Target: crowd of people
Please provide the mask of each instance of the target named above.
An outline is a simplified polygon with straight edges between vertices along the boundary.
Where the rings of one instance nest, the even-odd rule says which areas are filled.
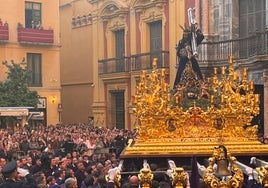
[[[22,179],[26,180],[29,175],[34,178],[39,187],[64,187],[68,178],[75,178],[78,188],[89,187],[89,182],[94,183],[98,182],[96,187],[106,187],[104,178],[107,174],[109,169],[116,167],[119,163],[119,155],[126,145],[129,139],[134,139],[136,135],[136,131],[104,128],[97,127],[85,124],[72,124],[70,125],[59,125],[46,127],[41,125],[34,128],[25,127],[14,130],[9,128],[0,130],[0,136],[1,140],[0,149],[0,173],[1,171],[0,182],[3,184],[7,178],[10,179],[9,175],[14,166],[3,169],[12,161],[16,161],[18,175],[15,179]],[[29,180],[28,182],[34,182]]]
[[[110,173],[116,168],[122,168],[120,157],[121,152],[127,144],[129,139],[136,139],[137,134],[136,130],[122,130],[115,128],[111,129],[85,124],[70,124],[72,125],[39,126],[32,128],[26,126],[15,130],[10,128],[4,129],[0,129],[0,188],[12,187],[29,188],[35,187],[42,188],[114,188],[114,178],[115,174]],[[136,173],[122,174],[121,187],[139,187],[138,173],[140,169],[134,164],[122,165],[130,167],[124,171],[129,172],[134,172]],[[156,174],[151,187],[157,187],[165,188],[172,187],[170,179],[166,173]],[[150,164],[151,170],[157,172],[157,164]]]

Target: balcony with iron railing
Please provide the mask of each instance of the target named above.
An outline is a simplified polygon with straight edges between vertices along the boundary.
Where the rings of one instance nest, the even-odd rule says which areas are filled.
[[[241,61],[249,59],[254,62],[254,57],[256,58],[262,56],[268,56],[268,32],[264,32],[262,33],[256,33],[253,35],[246,38],[242,38],[230,40],[211,42],[203,42],[198,48],[199,53],[198,60],[200,62],[207,63],[211,62],[216,63],[228,63],[228,56],[232,55],[235,60],[241,60]],[[152,69],[152,65],[151,63],[153,58],[158,58],[158,68],[166,68],[170,67],[169,51],[158,51],[160,52],[144,53],[136,54],[129,57],[118,58],[114,58],[99,60],[99,75],[115,73],[122,72],[139,71],[141,70]]]
[[[9,40],[9,30],[8,26],[0,26],[0,42],[7,41]]]
[[[111,58],[107,59],[99,60],[99,74],[107,74],[116,73],[129,72],[130,70],[130,57],[123,57],[119,58]]]
[[[42,29],[24,28],[18,28],[18,42],[23,43],[31,43],[48,44],[53,44],[54,42],[54,34],[53,30],[49,29],[50,30]]]
[[[213,42],[203,42],[198,48],[199,52],[198,61],[201,62],[227,62],[229,57],[227,56],[232,55],[234,59],[239,60],[243,60],[247,59],[261,55],[268,55],[268,32],[264,32],[262,33],[255,33],[255,34],[245,38],[242,38],[229,40]]]
[[[100,60],[98,61],[99,65],[99,75],[124,72],[137,71],[143,70],[146,69],[152,69],[152,60],[155,58],[159,59],[158,60],[158,68],[170,67],[169,66],[169,52],[167,51],[156,51],[158,52],[136,54],[128,57],[116,58],[112,58]]]

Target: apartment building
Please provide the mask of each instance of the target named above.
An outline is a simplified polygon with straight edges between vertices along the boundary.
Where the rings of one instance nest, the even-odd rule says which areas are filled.
[[[48,125],[59,123],[60,119],[61,106],[60,83],[60,56],[59,15],[59,2],[55,0],[51,1],[52,0],[10,1],[0,0],[1,7],[0,16],[3,24],[0,28],[0,61],[6,61],[10,62],[12,60],[17,63],[21,63],[23,67],[27,64],[27,68],[31,71],[31,78],[28,83],[30,90],[36,90],[40,97],[40,104],[38,104],[38,111],[43,112],[44,116],[43,118],[39,119],[39,122]],[[0,80],[6,79],[5,68],[1,63],[0,68]]]

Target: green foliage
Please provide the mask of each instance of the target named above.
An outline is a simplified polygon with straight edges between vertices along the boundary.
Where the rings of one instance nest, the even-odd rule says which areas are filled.
[[[201,87],[188,87],[190,88],[185,88],[182,93],[182,97],[179,101],[179,102],[180,103],[175,105],[175,99],[176,98],[172,97],[172,105],[175,106],[177,105],[181,107],[186,111],[187,110],[191,107],[193,107],[194,104],[199,107],[203,109],[202,110],[206,111],[210,104],[210,102],[208,96],[202,96],[202,91]],[[177,89],[171,89],[170,92],[172,96],[176,95],[177,91]],[[209,90],[208,93],[209,95]]]
[[[12,60],[10,64],[6,61],[5,60],[2,64],[7,67],[8,71],[6,72],[7,74],[7,79],[1,82],[0,83],[0,106],[3,107],[37,107],[38,101],[38,93],[35,91],[30,91],[27,84],[27,80],[29,77],[29,73],[27,70],[27,68],[23,68],[20,64],[13,61]]]

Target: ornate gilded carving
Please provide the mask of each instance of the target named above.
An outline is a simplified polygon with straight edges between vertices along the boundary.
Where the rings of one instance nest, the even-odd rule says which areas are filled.
[[[257,174],[258,172],[258,181],[262,186],[266,188],[267,186],[268,188],[268,165],[264,165],[266,166],[258,167],[256,168]]]
[[[236,158],[232,156],[231,155],[223,145],[220,146],[215,148],[214,149],[213,156],[209,158],[209,165],[204,173],[203,178],[204,182],[207,186],[209,188],[230,188],[228,187],[238,188],[242,187],[242,186],[244,179],[243,171],[236,165]],[[229,162],[229,164],[227,167],[227,162]],[[216,170],[214,167],[216,164]],[[230,169],[227,168],[229,167]]]
[[[138,175],[139,181],[140,179],[140,184],[142,188],[150,188],[150,187],[152,183],[153,177],[154,177],[150,169],[149,165],[145,159],[143,163],[143,168],[141,169],[139,174]]]
[[[178,88],[177,92],[173,93],[166,79],[166,69],[157,69],[157,59],[153,59],[153,68],[151,72],[143,70],[140,76],[140,80],[136,87],[136,93],[132,101],[134,106],[133,110],[136,116],[138,135],[137,139],[125,150],[125,154],[146,153],[156,154],[159,153],[172,153],[181,154],[190,153],[210,154],[215,146],[221,144],[227,144],[232,153],[247,153],[248,151],[259,153],[265,152],[268,147],[260,143],[257,138],[258,125],[251,125],[252,118],[259,113],[259,95],[254,93],[254,83],[248,80],[248,73],[245,67],[240,74],[234,69],[232,56],[229,57],[229,68],[223,67],[219,76],[215,67],[213,77],[208,79],[208,82],[200,84],[200,89],[197,97],[187,98],[190,106],[186,108],[182,108],[182,100],[185,100],[185,94],[183,90],[188,86],[186,85],[182,88]],[[202,107],[198,101],[204,93],[207,98],[207,104]]]
[[[220,81],[216,74],[216,69],[213,77],[208,86],[212,92],[210,95],[210,106],[206,109],[196,105],[195,99],[190,107],[184,111],[180,105],[181,94],[179,91],[174,95],[171,94],[169,86],[166,82],[165,68],[160,70],[156,69],[156,59],[154,60],[152,73],[147,75],[146,71],[142,71],[139,84],[137,85],[136,94],[133,99],[135,110],[139,124],[139,140],[146,142],[146,140],[156,138],[161,138],[165,139],[170,138],[176,139],[207,138],[207,141],[218,140],[220,133],[225,141],[236,141],[257,140],[257,126],[249,126],[253,116],[259,114],[259,95],[253,93],[254,90],[253,83],[247,80],[247,73],[244,68],[243,77],[240,83],[238,74],[233,70],[232,63],[232,58],[230,58],[229,76],[226,75],[226,68],[222,68],[222,80]]]
[[[187,175],[182,167],[178,167],[174,169],[171,174],[172,185],[176,188],[183,188],[187,186],[187,180],[188,176]]]

